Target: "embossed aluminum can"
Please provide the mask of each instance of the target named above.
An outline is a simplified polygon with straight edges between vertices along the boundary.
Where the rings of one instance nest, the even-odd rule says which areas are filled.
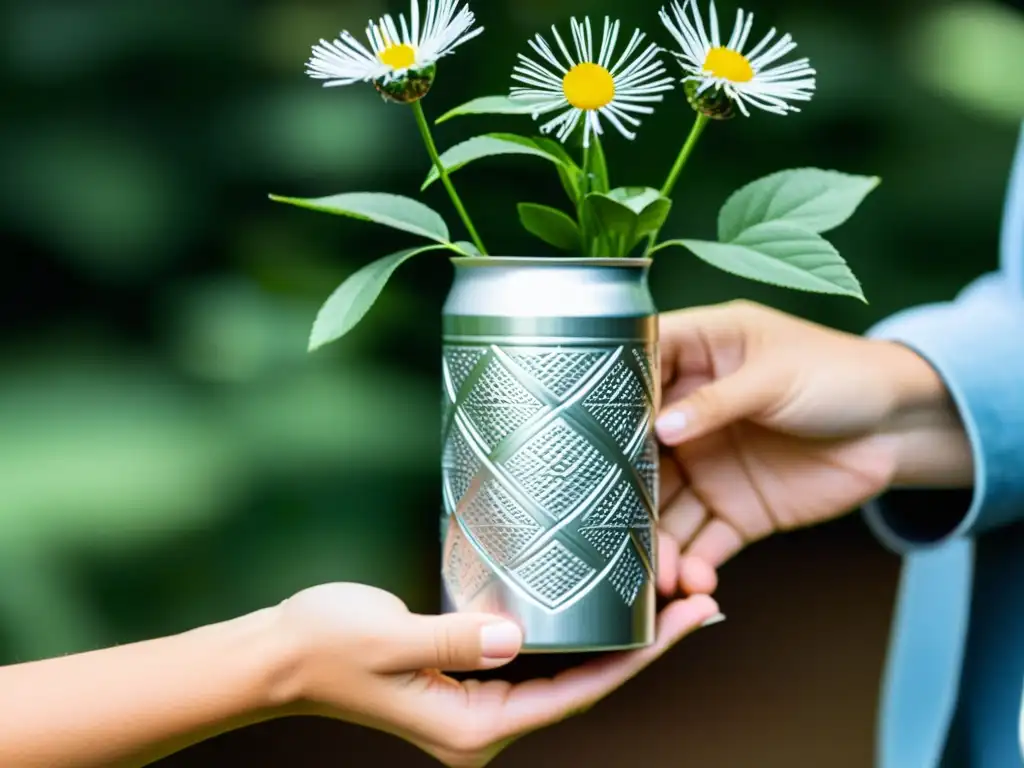
[[[525,652],[581,652],[643,647],[653,642],[655,609],[653,536],[657,518],[658,450],[652,426],[660,395],[656,310],[646,282],[650,261],[641,259],[455,257],[455,279],[443,311],[443,506],[441,526],[444,611],[489,611],[514,618],[523,628]]]

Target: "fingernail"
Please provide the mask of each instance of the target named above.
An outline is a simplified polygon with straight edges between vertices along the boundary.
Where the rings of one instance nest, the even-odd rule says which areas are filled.
[[[689,421],[684,413],[680,411],[672,411],[661,416],[657,421],[655,426],[659,437],[663,442],[675,442],[680,440],[684,437]]]
[[[724,622],[726,620],[726,616],[722,613],[718,613],[703,622],[700,626],[703,628],[707,627]]]
[[[522,642],[522,633],[519,627],[511,622],[504,621],[486,625],[481,628],[481,654],[486,659],[508,659],[513,657],[519,652]]]

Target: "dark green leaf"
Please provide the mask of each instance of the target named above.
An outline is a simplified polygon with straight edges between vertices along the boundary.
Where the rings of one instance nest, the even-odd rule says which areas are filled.
[[[850,296],[866,302],[861,286],[846,263],[832,245],[817,234],[790,223],[781,221],[773,221],[753,226],[729,243],[694,240],[675,240],[660,244],[654,252],[670,246],[684,246],[702,260],[724,271],[743,277],[781,287],[812,292]]]
[[[560,143],[552,139],[541,137],[534,137],[533,141],[540,148],[562,159],[562,164],[556,166],[563,188],[575,207],[581,202],[581,194],[583,179],[582,171],[573,159]]]
[[[747,228],[769,221],[784,221],[816,233],[825,232],[838,226],[846,221],[870,192],[878,186],[881,179],[812,168],[787,170],[764,177],[743,187],[732,195],[723,206],[719,215],[719,240],[729,243]]]
[[[660,192],[656,189],[644,187],[621,187],[608,191],[607,196],[621,203],[639,215],[650,205],[661,198]]]
[[[641,187],[615,188],[606,194],[590,194],[584,202],[584,219],[588,229],[593,235],[607,239],[612,256],[627,256],[644,237],[659,230],[667,218],[672,204],[669,199],[661,197],[658,190]]]
[[[412,257],[434,250],[446,250],[447,246],[431,245],[418,248],[404,250],[382,258],[362,268],[345,280],[327,300],[318,314],[312,330],[309,342],[309,350],[313,351],[341,337],[354,327],[369,310],[396,269]]]
[[[634,247],[640,240],[660,231],[667,220],[672,208],[672,201],[667,198],[660,197],[648,205],[639,215],[638,222],[635,233],[635,239],[630,248]]]
[[[447,150],[440,157],[442,164],[450,174],[471,162],[484,158],[501,155],[524,155],[542,158],[559,165],[563,164],[562,158],[538,146],[532,139],[512,134],[497,133],[474,137]],[[424,190],[440,178],[436,168],[432,168],[422,186]]]
[[[270,195],[271,200],[313,210],[377,223],[444,243],[449,239],[448,228],[440,215],[424,204],[411,198],[385,193],[348,193],[314,199],[304,199]]]
[[[576,221],[562,211],[542,205],[530,203],[521,203],[518,207],[520,220],[526,230],[543,241],[559,249],[567,251],[574,251],[581,248],[581,238],[579,229]]]
[[[584,217],[587,227],[594,235],[601,236],[627,237],[632,233],[637,221],[637,214],[627,206],[605,194],[597,193],[592,193],[585,198],[583,203]]]
[[[519,100],[513,100],[507,95],[496,95],[477,98],[455,108],[446,113],[436,120],[436,124],[440,124],[458,116],[489,114],[515,114],[520,115],[532,113],[534,106],[531,102]]]

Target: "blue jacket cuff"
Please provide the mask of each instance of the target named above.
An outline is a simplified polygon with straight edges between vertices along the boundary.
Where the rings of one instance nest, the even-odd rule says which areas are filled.
[[[917,308],[897,314],[870,330],[868,336],[899,342],[913,349],[931,364],[942,377],[962,418],[973,451],[975,478],[973,492],[892,491],[865,506],[866,522],[887,546],[897,551],[937,545],[953,537],[970,536],[1024,519],[1024,309],[1019,298],[996,276],[988,276],[969,287],[955,302]]]

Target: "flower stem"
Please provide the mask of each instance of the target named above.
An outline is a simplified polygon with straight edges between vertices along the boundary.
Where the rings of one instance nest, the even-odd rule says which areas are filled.
[[[582,152],[582,168],[583,172],[580,184],[579,197],[577,204],[577,214],[579,226],[581,234],[582,250],[582,255],[587,256],[592,256],[591,242],[584,213],[585,199],[590,189],[589,164],[590,152],[589,145],[584,145]]]
[[[704,114],[698,113],[694,123],[686,140],[678,155],[674,164],[661,190],[661,196],[670,199],[678,180],[704,129],[709,122],[709,118]],[[646,250],[648,254],[656,243],[659,232],[651,232]]]
[[[440,178],[448,193],[473,243],[481,255],[487,255],[487,251],[468,214],[441,160],[420,101],[415,101],[412,106],[418,126],[427,150]]]

